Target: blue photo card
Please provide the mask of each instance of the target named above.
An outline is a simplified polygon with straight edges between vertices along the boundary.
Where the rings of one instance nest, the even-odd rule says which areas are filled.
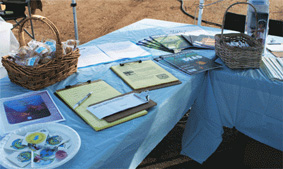
[[[24,94],[8,98],[4,98],[0,100],[1,105],[1,113],[0,117],[2,125],[0,129],[1,133],[2,134],[12,130],[16,129],[25,125],[39,123],[55,121],[60,121],[64,120],[64,118],[57,107],[47,91],[40,91],[38,92],[31,92]]]

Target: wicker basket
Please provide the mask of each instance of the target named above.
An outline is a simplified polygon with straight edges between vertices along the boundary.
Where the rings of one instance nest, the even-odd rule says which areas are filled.
[[[232,69],[245,68],[259,68],[261,60],[263,49],[263,45],[258,41],[254,38],[250,36],[243,33],[235,33],[223,34],[224,25],[225,21],[225,17],[228,10],[233,6],[239,4],[247,4],[252,6],[255,11],[256,16],[256,20],[258,20],[256,9],[252,4],[244,2],[238,2],[229,6],[226,11],[223,18],[221,34],[216,34],[215,37],[215,49],[216,55],[220,57],[223,61],[225,65]],[[237,42],[246,43],[249,45],[248,47],[232,46],[231,47],[231,42]],[[257,22],[255,33],[257,33],[258,24]]]
[[[55,58],[48,62],[44,64],[38,65],[34,67],[28,66],[23,66],[19,65],[12,61],[10,56],[4,56],[2,59],[2,63],[6,70],[11,81],[12,82],[17,84],[28,89],[34,90],[38,90],[46,87],[62,80],[66,78],[72,74],[77,71],[77,65],[78,59],[80,55],[78,49],[75,50],[63,56],[63,47],[60,38],[58,30],[52,22],[46,18],[38,15],[33,16],[28,18],[24,20],[20,26],[19,31],[19,42],[21,47],[25,45],[23,26],[27,21],[32,20],[38,20],[48,25],[56,36],[56,49]]]

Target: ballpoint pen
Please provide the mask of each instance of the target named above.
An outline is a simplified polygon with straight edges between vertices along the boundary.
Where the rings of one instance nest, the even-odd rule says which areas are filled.
[[[90,97],[93,92],[88,93],[83,99],[82,99],[73,106],[73,109],[77,108],[79,105],[83,103],[86,99]]]

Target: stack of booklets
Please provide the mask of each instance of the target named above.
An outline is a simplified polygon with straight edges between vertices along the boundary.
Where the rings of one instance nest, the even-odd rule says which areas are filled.
[[[182,35],[184,39],[185,39],[191,43],[192,45],[192,46],[201,48],[214,49],[215,49],[215,39],[213,35],[209,35],[201,34],[197,36],[195,35]]]
[[[222,65],[215,62],[214,61],[214,60],[203,56],[191,51],[185,51],[175,54],[164,55],[157,58],[155,58],[155,60],[166,64],[178,69],[179,70],[191,75],[194,74],[200,73],[205,71],[222,67]]]
[[[276,80],[283,81],[283,58],[277,58],[267,57],[263,57],[262,60],[262,62],[260,66],[260,70],[270,79],[272,80]]]
[[[172,53],[177,53],[187,49],[214,49],[214,45],[215,41],[214,40],[214,36],[201,34],[202,35],[195,35],[175,34],[168,34],[164,35],[159,35],[151,36],[147,39],[142,40],[137,43],[137,45],[145,46],[146,47],[160,50]]]

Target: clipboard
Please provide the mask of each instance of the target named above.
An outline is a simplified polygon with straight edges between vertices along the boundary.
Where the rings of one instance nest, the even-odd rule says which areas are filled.
[[[134,110],[136,111],[124,112],[120,112],[120,115],[116,115],[112,117],[109,116],[108,121],[104,119],[99,119],[91,113],[86,109],[89,105],[104,101],[111,98],[120,96],[121,93],[108,84],[102,80],[97,80],[93,81],[89,81],[76,85],[70,86],[70,85],[56,91],[55,95],[61,100],[71,109],[82,119],[96,131],[99,131],[116,125],[133,119],[147,114],[148,112],[143,109],[140,111]],[[89,92],[93,92],[93,94],[79,106],[75,109],[72,107],[80,100]]]
[[[150,99],[147,103],[134,107],[124,110],[125,111],[118,112],[114,114],[103,118],[105,120],[108,122],[113,122],[117,120],[121,119],[130,115],[136,113],[140,111],[146,110],[157,105],[157,103]],[[121,97],[134,92],[134,93],[138,93],[136,91],[132,91],[132,92],[127,93],[108,99],[94,104],[87,106],[89,107],[103,102],[106,101]]]
[[[120,65],[113,66],[112,65],[111,70],[115,73],[126,83],[135,91],[138,92],[146,90],[152,90],[170,86],[175,85],[183,83],[182,82],[166,70],[151,60],[142,61],[140,60],[141,61],[122,63],[120,63]]]

